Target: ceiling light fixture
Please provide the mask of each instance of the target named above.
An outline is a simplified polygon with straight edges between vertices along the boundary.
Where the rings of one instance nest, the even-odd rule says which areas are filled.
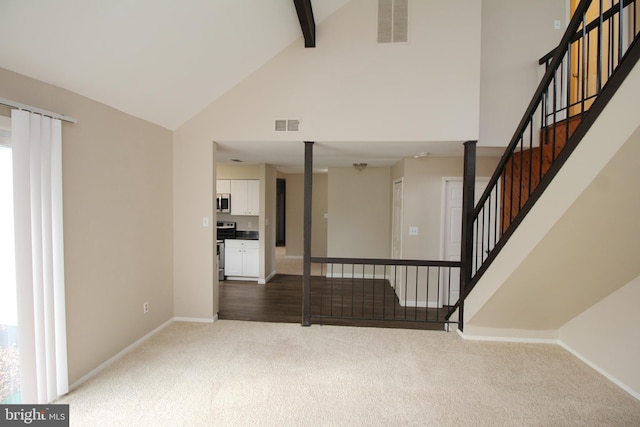
[[[365,169],[366,168],[368,164],[366,163],[354,163],[353,166],[356,170],[361,171]]]
[[[430,156],[432,154],[429,152],[421,152],[415,155],[414,154],[414,158],[416,158],[416,159]]]

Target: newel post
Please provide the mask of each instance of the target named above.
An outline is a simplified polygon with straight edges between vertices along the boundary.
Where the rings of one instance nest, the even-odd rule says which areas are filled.
[[[311,252],[312,200],[313,142],[305,140],[304,186],[304,195],[303,242],[303,297],[302,326],[311,326]]]
[[[476,147],[477,141],[466,141],[464,145],[463,195],[462,214],[461,258],[460,281],[460,300],[458,312],[458,329],[463,332],[464,322],[464,301],[472,276],[473,242],[474,200],[476,169]]]

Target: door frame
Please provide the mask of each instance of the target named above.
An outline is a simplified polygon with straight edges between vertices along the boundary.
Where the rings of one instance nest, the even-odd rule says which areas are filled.
[[[447,192],[449,183],[454,182],[463,182],[463,177],[455,177],[451,176],[449,177],[442,177],[441,198],[441,215],[440,238],[440,259],[445,261],[446,249],[446,230],[448,225],[447,208]],[[475,187],[480,183],[484,183],[484,189],[488,185],[491,178],[489,177],[480,176],[475,178]],[[438,306],[439,308],[443,306],[444,292],[444,286],[439,286],[438,301]],[[444,285],[446,276],[446,270],[440,273],[440,279]],[[483,194],[474,194],[474,207],[477,202],[477,199]]]
[[[403,249],[403,220],[404,190],[404,181],[403,176],[394,180],[392,184],[392,221],[391,252],[391,258],[394,259],[394,254],[397,250],[399,254],[397,259],[402,259]],[[395,214],[396,210],[396,202],[395,191],[397,183],[400,185],[399,218],[396,218]],[[395,289],[397,285],[398,277],[397,277],[390,281],[393,288]],[[399,229],[399,235],[397,240],[399,241],[399,247],[397,249],[395,243],[396,241],[396,233]],[[399,225],[395,222],[399,220]],[[402,278],[403,274],[400,274],[400,278]]]

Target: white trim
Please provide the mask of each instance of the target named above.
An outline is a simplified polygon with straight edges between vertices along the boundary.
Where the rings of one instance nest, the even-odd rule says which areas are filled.
[[[412,300],[414,301],[399,301],[399,305],[402,307],[413,308],[415,307],[420,308],[440,308],[443,306],[439,306],[437,301],[423,301],[425,300],[418,301]]]
[[[544,344],[559,344],[559,341],[557,339],[549,338],[536,338],[514,337],[485,336],[473,335],[467,335],[463,333],[460,329],[457,329],[457,333],[465,340],[472,341],[504,342],[519,343]]]
[[[243,276],[225,276],[225,281],[250,281],[258,283],[258,277],[254,276],[253,277]]]
[[[396,178],[392,183],[392,209],[394,209],[395,197],[394,198],[395,184],[401,184],[401,196],[400,217],[400,246],[399,250],[400,254],[398,259],[403,259],[403,252],[404,240],[403,236],[404,230],[404,177]],[[393,240],[391,243],[391,255],[393,258]],[[393,238],[393,215],[392,211],[392,240]],[[395,284],[391,286],[395,288]]]
[[[462,182],[464,177],[442,177],[441,188],[441,210],[440,233],[440,259],[444,259],[445,251],[445,236],[446,232],[445,228],[446,222],[446,202],[447,182]]]
[[[622,389],[628,393],[637,400],[640,400],[640,392],[634,390],[620,380],[615,377],[591,361],[571,347],[565,343],[557,339],[557,344],[576,357],[609,380]]]
[[[458,329],[456,331],[461,338],[469,341],[502,342],[541,344],[554,344],[559,346],[583,362],[636,399],[640,401],[640,392],[636,391],[614,376],[559,339],[529,338],[502,337],[488,336],[479,336],[467,335]]]
[[[329,278],[350,279],[354,278],[355,279],[379,279],[391,281],[392,276],[383,273],[379,274],[378,273],[374,274],[368,273],[364,274],[360,273],[353,274],[350,272],[346,272],[338,272],[328,273],[323,277]],[[372,265],[371,263],[367,265]]]
[[[167,321],[134,342],[86,374],[69,386],[69,391],[73,390],[96,375],[103,370],[146,341],[161,330],[173,323],[175,318],[172,318]]]
[[[257,282],[260,284],[265,284],[271,280],[277,273],[274,269],[265,279],[262,279]]]
[[[217,319],[217,315],[216,315],[211,318],[200,318],[184,317],[180,317],[176,316],[171,320],[178,322],[182,322],[203,323],[214,323]]]

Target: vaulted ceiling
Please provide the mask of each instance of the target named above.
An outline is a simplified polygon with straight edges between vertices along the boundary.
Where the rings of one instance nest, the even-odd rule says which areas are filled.
[[[20,0],[0,2],[0,66],[72,91],[167,128],[174,130],[242,80],[287,46],[303,36],[293,0],[70,0],[54,1]],[[322,0],[313,2],[315,21],[320,23],[348,0]]]
[[[309,0],[65,0],[53,1],[31,0],[5,0],[0,3],[0,67],[67,89],[173,131],[254,72],[293,42],[310,43],[296,11],[296,2],[303,4]],[[461,147],[433,144],[425,149],[425,142],[408,142],[401,144],[335,142],[331,144],[317,144],[317,155],[324,160],[323,166],[347,165],[354,161],[365,161],[372,165],[391,165],[400,158],[424,151],[434,152],[438,155],[460,155]],[[293,150],[290,143],[265,145],[254,141],[221,144],[219,160],[224,161],[239,157],[248,162],[269,163],[285,167],[289,170],[301,169],[303,144]],[[313,18],[318,25],[350,0],[312,0]]]

